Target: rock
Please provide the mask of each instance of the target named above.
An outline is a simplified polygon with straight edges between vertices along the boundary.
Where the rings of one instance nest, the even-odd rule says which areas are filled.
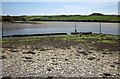
[[[15,52],[20,52],[16,49],[12,49],[8,51]]]
[[[46,61],[50,61],[50,59],[46,59]]]
[[[30,57],[21,57],[27,59],[33,59]]]
[[[103,56],[101,57],[106,57],[104,56]]]
[[[79,56],[81,55],[77,53],[74,55]]]
[[[24,54],[34,54],[36,53],[32,51],[29,51],[25,52],[21,52]]]
[[[51,69],[47,69],[47,71],[51,71]]]
[[[51,63],[54,65],[58,65],[58,63]]]
[[[40,51],[52,50],[51,49],[47,48],[40,48]]]
[[[32,58],[30,57],[22,57],[24,62],[32,62]]]
[[[111,52],[107,53],[110,54],[114,54]]]
[[[25,62],[32,62],[32,60],[22,60]]]
[[[71,62],[67,62],[67,64],[71,64]]]
[[[66,61],[68,61],[67,57],[65,60]]]
[[[101,54],[114,54],[111,52],[104,52]]]
[[[49,77],[45,78],[46,79],[53,79],[53,76],[47,76]]]
[[[90,47],[90,50],[95,50],[95,48],[94,47]]]
[[[47,50],[43,48],[41,49],[40,50],[40,51],[44,51]]]
[[[110,65],[110,67],[115,67],[115,65]]]
[[[85,51],[78,51],[78,53],[80,53],[84,55],[88,55],[89,54]]]
[[[111,74],[109,73],[103,73],[103,76],[111,76]]]
[[[94,53],[92,51],[88,51],[90,53]]]
[[[79,47],[76,49],[80,49],[79,50],[83,48]]]
[[[112,62],[115,64],[120,64],[120,62]]]
[[[64,56],[66,54],[62,53],[64,54],[60,54]]]
[[[53,58],[49,58],[51,59],[55,59],[55,57],[51,57]]]
[[[4,55],[2,55],[1,57],[0,55],[0,59],[6,59],[8,57]]]
[[[12,79],[12,77],[3,77],[0,79]]]
[[[101,53],[104,54],[108,54],[105,52]]]
[[[2,53],[6,53],[6,51],[4,50],[1,51]]]
[[[100,61],[100,59],[96,59],[99,61]]]
[[[89,60],[97,59],[94,57],[92,56],[87,59]]]

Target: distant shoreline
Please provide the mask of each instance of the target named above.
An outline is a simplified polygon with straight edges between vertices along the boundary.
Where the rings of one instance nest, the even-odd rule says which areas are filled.
[[[120,15],[109,15],[97,14],[93,13],[92,15],[58,15],[46,16],[48,15],[42,16],[2,16],[2,21],[12,22],[17,21],[57,21],[60,22],[58,21],[69,22],[103,22],[116,23],[120,23],[119,16]]]
[[[54,22],[94,22],[99,23],[97,22],[104,23],[120,23],[120,21],[84,21],[86,20],[82,21],[76,21],[64,20],[58,20],[60,21],[54,20],[42,20],[38,21],[28,21],[16,22],[3,21],[1,22],[4,23],[19,23],[32,24],[42,24],[42,22],[40,21],[47,22],[45,21]]]
[[[17,23],[24,24],[22,23],[29,24],[42,24],[42,22],[29,21],[22,21],[18,22],[20,21],[16,22],[15,21],[13,22],[8,22],[10,21],[6,22],[4,21],[1,23]]]
[[[58,22],[95,22],[108,23],[120,23],[120,21],[93,21],[91,20],[92,21],[82,20],[77,20],[79,21],[72,20],[74,21],[70,20],[58,20],[60,21],[56,20],[39,20],[41,21],[45,21]],[[34,22],[34,21],[33,20],[33,22]]]

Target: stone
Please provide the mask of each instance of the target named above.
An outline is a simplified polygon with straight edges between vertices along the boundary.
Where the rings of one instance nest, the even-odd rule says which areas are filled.
[[[94,57],[92,56],[87,59],[89,60],[97,59]]]

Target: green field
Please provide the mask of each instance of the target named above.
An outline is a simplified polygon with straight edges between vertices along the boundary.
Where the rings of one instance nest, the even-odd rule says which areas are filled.
[[[60,15],[62,16],[26,16],[22,17],[24,18],[28,21],[43,21],[41,20],[45,21],[49,20],[47,21],[102,21],[105,22],[103,21],[107,22],[105,21],[115,22],[119,21],[118,16],[109,15],[99,16],[93,16],[81,15],[83,16],[79,15],[66,15],[68,16],[64,15]]]
[[[11,16],[7,15],[9,16],[2,16],[2,21],[8,21],[12,22],[17,21],[71,21],[86,22],[120,22],[119,17],[120,16],[114,15],[51,15],[47,16],[49,15],[46,15],[42,16],[44,15],[32,16],[26,16],[28,15],[24,16]]]

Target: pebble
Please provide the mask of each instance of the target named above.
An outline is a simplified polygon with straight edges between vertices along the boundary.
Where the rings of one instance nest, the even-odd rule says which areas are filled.
[[[103,73],[103,76],[111,76],[111,74],[109,73]]]
[[[8,57],[6,55],[2,55],[1,57],[0,55],[0,59],[6,59]]]
[[[97,59],[95,57],[91,56],[87,59],[90,60]]]
[[[36,53],[32,51],[29,51],[25,52],[21,52],[24,54],[34,54]]]

